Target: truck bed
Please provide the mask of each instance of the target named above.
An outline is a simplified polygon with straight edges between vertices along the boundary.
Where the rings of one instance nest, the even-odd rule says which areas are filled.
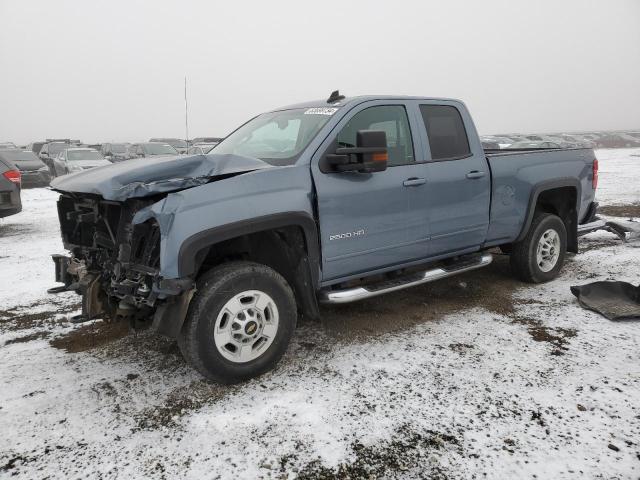
[[[577,206],[579,223],[587,216],[589,208],[594,199],[595,192],[592,186],[594,153],[591,148],[573,148],[569,149],[506,149],[500,150],[486,149],[485,153],[491,173],[492,183],[492,192],[489,228],[486,245],[496,245],[518,237],[521,233],[529,212],[527,211],[532,197],[541,186],[553,188],[553,184],[572,182],[578,191]]]

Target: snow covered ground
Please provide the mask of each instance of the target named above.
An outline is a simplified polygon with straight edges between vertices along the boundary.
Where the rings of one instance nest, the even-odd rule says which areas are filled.
[[[46,289],[54,284],[50,253],[62,252],[53,192],[39,189],[23,191],[24,212],[0,222],[0,477],[37,478],[469,478],[639,478],[640,472],[640,322],[612,322],[579,307],[568,286],[608,278],[638,283],[640,244],[624,244],[608,233],[594,233],[581,240],[581,253],[569,258],[560,280],[540,286],[522,285],[509,277],[507,258],[500,257],[486,269],[357,304],[323,310],[323,323],[302,323],[287,354],[275,371],[240,386],[209,385],[186,366],[173,342],[144,333],[128,334],[123,326],[97,322],[74,327],[65,322],[65,315],[79,308],[76,295],[47,296]],[[634,209],[640,202],[640,149],[597,151],[601,169],[598,199],[603,205],[622,205]]]

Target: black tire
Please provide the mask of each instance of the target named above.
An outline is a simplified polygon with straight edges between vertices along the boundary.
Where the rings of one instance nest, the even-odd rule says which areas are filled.
[[[285,352],[295,329],[297,317],[296,304],[293,292],[284,278],[274,270],[264,265],[252,262],[240,261],[223,264],[205,273],[196,281],[197,291],[190,304],[185,322],[178,340],[178,344],[186,360],[207,379],[223,383],[234,383],[258,376],[273,368]],[[216,345],[214,339],[214,329],[218,316],[227,303],[235,296],[250,290],[255,290],[266,293],[274,301],[278,316],[278,326],[272,342],[257,358],[241,363],[225,358]],[[230,342],[230,346],[236,345]]]
[[[511,269],[514,275],[521,280],[530,283],[538,283],[547,282],[557,277],[563,265],[566,253],[567,237],[566,228],[564,223],[558,216],[547,213],[538,212],[535,215],[525,238],[521,241],[513,244],[510,260],[511,265]],[[537,249],[542,236],[547,230],[552,230],[556,232],[559,238],[559,250],[555,265],[548,271],[543,271],[537,260]]]

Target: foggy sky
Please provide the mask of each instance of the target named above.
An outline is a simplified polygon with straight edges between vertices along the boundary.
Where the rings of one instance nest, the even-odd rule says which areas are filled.
[[[164,1],[0,0],[0,141],[26,142],[52,137],[71,137],[90,142],[146,140],[153,136],[185,137],[183,81],[188,76],[189,136],[223,136],[251,116],[276,107],[307,100],[326,98],[336,87],[345,95],[394,94],[455,97],[466,101],[481,133],[508,132],[571,131],[597,129],[640,129],[640,0],[592,0],[346,1]]]

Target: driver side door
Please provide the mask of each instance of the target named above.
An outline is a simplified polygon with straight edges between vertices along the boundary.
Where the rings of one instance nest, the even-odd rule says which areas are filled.
[[[427,256],[428,223],[425,215],[426,199],[426,164],[417,162],[412,133],[415,128],[409,102],[386,104],[378,101],[366,103],[355,108],[339,122],[332,134],[318,151],[323,153],[313,162],[312,172],[316,189],[323,259],[323,282],[328,283],[367,272],[388,268]],[[323,156],[335,152],[335,148],[355,146],[356,133],[360,130],[383,130],[387,134],[388,158],[387,170],[373,173],[348,172],[334,173],[323,173],[318,167],[319,159]]]

